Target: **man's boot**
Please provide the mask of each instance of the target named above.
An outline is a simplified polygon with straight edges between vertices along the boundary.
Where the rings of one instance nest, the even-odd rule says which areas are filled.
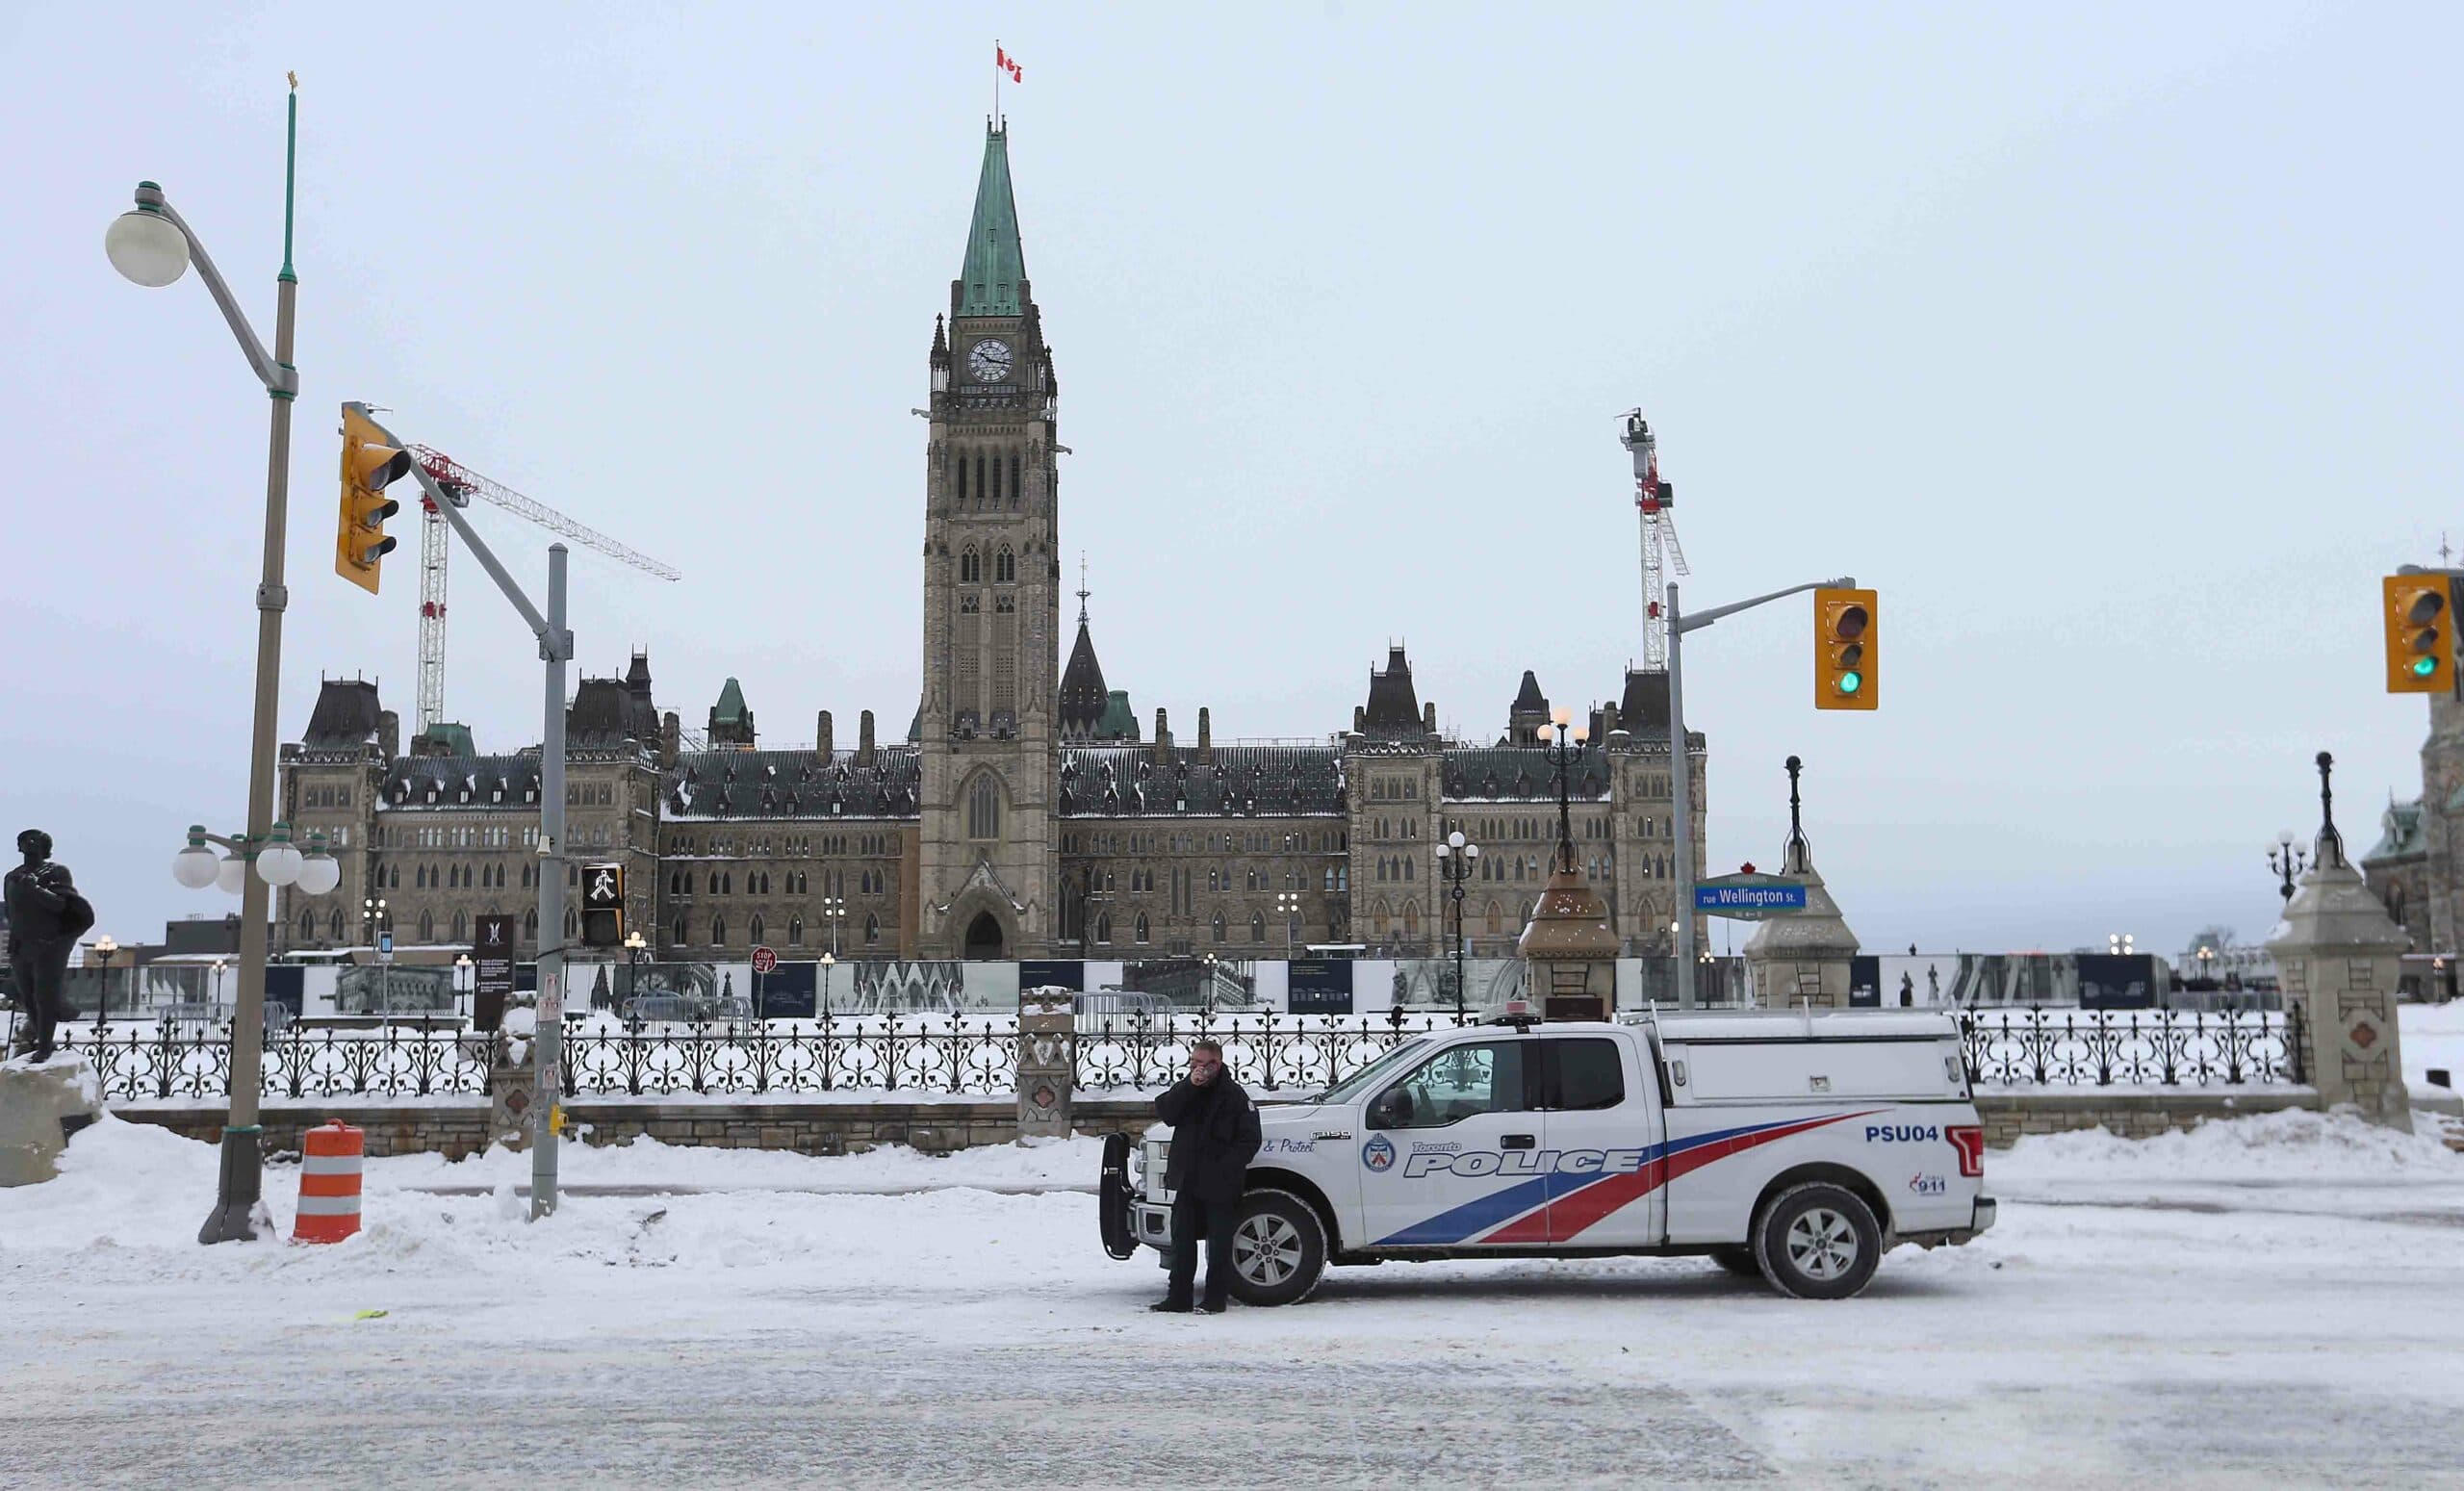
[[[1194,1306],[1186,1299],[1176,1299],[1168,1298],[1149,1305],[1149,1311],[1157,1313],[1191,1313]]]

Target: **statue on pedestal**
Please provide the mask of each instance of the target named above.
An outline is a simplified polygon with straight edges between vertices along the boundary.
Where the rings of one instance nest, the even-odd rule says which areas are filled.
[[[50,860],[54,840],[41,830],[28,829],[16,837],[25,861],[0,881],[9,916],[12,985],[19,1015],[16,1044],[38,1064],[53,1056],[57,1023],[68,1015],[63,989],[67,963],[78,937],[92,927],[95,919],[91,906],[76,890],[68,868]]]

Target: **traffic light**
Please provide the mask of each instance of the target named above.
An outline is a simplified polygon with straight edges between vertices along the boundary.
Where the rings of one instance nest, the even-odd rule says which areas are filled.
[[[1871,710],[1877,707],[1878,613],[1876,590],[1821,586],[1814,593],[1816,708]]]
[[[621,863],[593,863],[583,867],[581,882],[583,894],[582,941],[588,947],[611,949],[624,945],[625,869]]]
[[[2387,576],[2382,579],[2387,685],[2390,693],[2435,692],[2453,688],[2456,653],[2456,630],[2450,578],[2443,574]]]
[[[397,546],[397,540],[383,533],[384,522],[399,510],[399,503],[384,495],[384,488],[409,474],[412,459],[408,452],[393,446],[387,436],[359,409],[346,404],[343,412],[340,511],[338,516],[336,573],[374,594],[379,590],[381,558]]]

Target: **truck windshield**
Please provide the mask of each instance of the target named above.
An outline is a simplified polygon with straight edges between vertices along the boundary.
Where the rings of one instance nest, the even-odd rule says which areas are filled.
[[[1339,1103],[1353,1100],[1362,1093],[1381,1083],[1398,1068],[1422,1055],[1433,1038],[1424,1034],[1399,1045],[1372,1064],[1328,1089],[1320,1100],[1328,1103]]]

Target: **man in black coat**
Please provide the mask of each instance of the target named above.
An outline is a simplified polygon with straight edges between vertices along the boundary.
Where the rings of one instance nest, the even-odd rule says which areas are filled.
[[[1172,1251],[1167,1298],[1150,1307],[1159,1312],[1187,1313],[1193,1308],[1197,1239],[1202,1231],[1207,1243],[1207,1289],[1200,1307],[1210,1314],[1223,1312],[1233,1270],[1231,1242],[1246,1168],[1262,1144],[1259,1118],[1247,1094],[1224,1068],[1220,1044],[1202,1039],[1192,1047],[1188,1076],[1156,1100],[1159,1118],[1174,1130],[1164,1183],[1172,1193]]]

